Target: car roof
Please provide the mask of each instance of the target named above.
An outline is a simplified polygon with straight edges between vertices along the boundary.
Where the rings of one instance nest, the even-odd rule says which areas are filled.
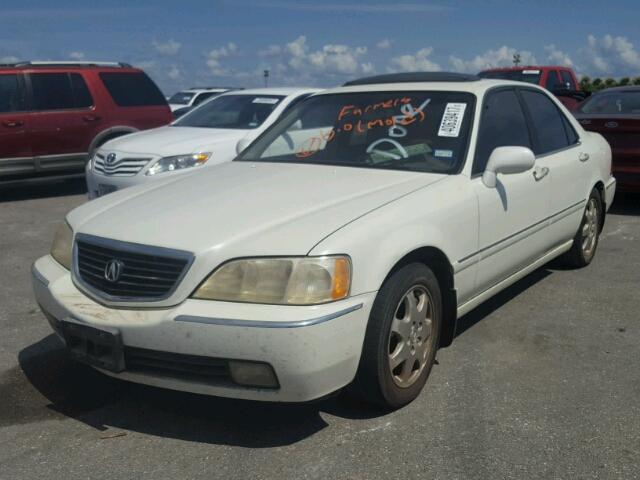
[[[499,67],[495,67],[484,69],[483,68],[482,72],[494,72],[511,71],[534,70],[550,70],[554,69],[565,70],[572,70],[571,67],[556,65],[518,65],[520,66]]]
[[[233,94],[240,95],[275,95],[284,96],[297,95],[306,93],[313,94],[322,91],[322,89],[316,88],[290,87],[269,87],[267,88],[261,88],[237,90],[226,92],[222,95],[229,95]]]
[[[371,92],[417,91],[446,91],[469,92],[477,95],[481,95],[489,89],[502,86],[510,86],[527,87],[544,91],[541,87],[529,83],[498,79],[486,79],[478,78],[477,80],[469,81],[433,81],[411,82],[381,83],[350,85],[334,88],[322,91],[317,95]]]

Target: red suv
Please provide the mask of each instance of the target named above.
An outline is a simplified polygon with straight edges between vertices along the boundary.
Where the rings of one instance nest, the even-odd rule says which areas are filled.
[[[569,110],[573,110],[579,102],[585,99],[587,94],[580,90],[580,85],[575,74],[571,68],[562,66],[520,66],[516,67],[493,68],[483,71],[478,74],[481,78],[485,78],[504,79],[532,83],[543,87],[552,92]]]
[[[0,65],[0,185],[36,179],[82,176],[89,153],[108,140],[125,134],[166,124],[173,119],[164,96],[151,79],[141,70],[122,63],[84,63],[28,62],[24,63]]]

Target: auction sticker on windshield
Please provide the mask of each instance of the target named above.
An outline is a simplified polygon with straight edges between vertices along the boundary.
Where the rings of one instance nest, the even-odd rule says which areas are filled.
[[[446,107],[443,115],[438,133],[438,136],[443,137],[457,137],[459,136],[463,118],[467,103],[448,103]]]

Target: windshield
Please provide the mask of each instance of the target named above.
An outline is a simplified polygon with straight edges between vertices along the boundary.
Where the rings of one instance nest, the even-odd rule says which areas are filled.
[[[188,92],[178,92],[169,98],[168,103],[172,104],[176,104],[187,105],[194,95],[194,93]]]
[[[640,114],[640,90],[635,90],[631,91],[620,91],[604,92],[596,94],[588,98],[579,108],[579,112],[590,114]]]
[[[444,173],[455,173],[464,160],[475,98],[470,93],[435,91],[392,92],[321,95],[309,98],[298,105],[238,157],[239,161],[254,161],[322,164]]]
[[[539,84],[541,74],[540,70],[534,69],[528,70],[516,70],[494,71],[487,71],[481,72],[477,75],[482,78],[511,80],[525,82],[535,84]]]
[[[186,127],[215,128],[242,129],[251,129],[259,127],[266,119],[281,101],[285,97],[272,95],[257,95],[239,94],[237,95],[222,95],[202,104],[172,124],[173,126]]]

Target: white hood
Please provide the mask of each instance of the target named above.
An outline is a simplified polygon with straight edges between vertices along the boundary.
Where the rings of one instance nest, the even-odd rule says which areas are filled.
[[[164,126],[157,128],[135,133],[116,138],[102,146],[101,150],[108,152],[112,151],[130,154],[161,156],[177,155],[205,151],[210,151],[221,143],[230,143],[235,150],[236,143],[251,131],[243,129],[226,129],[204,128],[169,126]]]
[[[305,255],[321,240],[346,224],[387,203],[445,177],[444,175],[372,169],[299,164],[232,162],[214,166],[191,175],[174,177],[146,186],[138,186],[114,193],[83,205],[70,213],[68,219],[74,231],[125,241],[190,251],[197,255],[212,255],[219,259],[256,255]]]

